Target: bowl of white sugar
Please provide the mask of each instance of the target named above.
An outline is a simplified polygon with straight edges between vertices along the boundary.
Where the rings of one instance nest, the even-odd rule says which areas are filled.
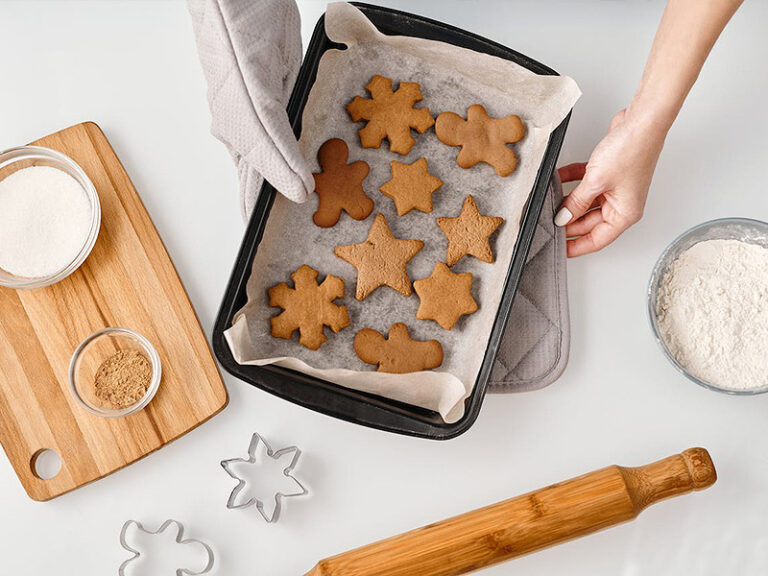
[[[77,270],[90,254],[98,236],[101,220],[101,208],[97,191],[84,171],[72,160],[63,154],[43,147],[28,146],[10,149],[0,153],[0,286],[21,289],[41,288],[59,282]]]
[[[648,289],[648,312],[653,333],[659,345],[672,364],[690,380],[708,389],[730,394],[749,395],[768,392],[768,223],[745,218],[726,218],[703,223],[692,228],[673,241],[661,255],[652,273]]]

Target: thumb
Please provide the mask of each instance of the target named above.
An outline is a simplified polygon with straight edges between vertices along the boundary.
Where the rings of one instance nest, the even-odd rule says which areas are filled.
[[[249,167],[245,162],[239,161],[237,165],[240,189],[241,211],[244,222],[247,224],[254,208],[264,181],[263,176]]]
[[[595,185],[587,173],[581,182],[569,195],[565,197],[555,217],[554,222],[556,226],[561,227],[583,216],[590,208],[601,191],[599,187]]]

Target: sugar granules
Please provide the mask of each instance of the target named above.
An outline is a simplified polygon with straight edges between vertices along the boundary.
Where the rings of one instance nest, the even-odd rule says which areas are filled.
[[[0,181],[0,268],[13,275],[30,278],[44,277],[61,270],[74,260],[86,241],[90,227],[91,215],[91,206],[85,191],[73,177],[58,169],[46,166],[31,166],[17,171]]]
[[[660,285],[657,300],[657,315],[660,334],[671,353],[683,367],[702,381],[724,388],[744,390],[768,385],[768,248],[736,240],[710,240],[698,243],[681,254],[669,267]]]

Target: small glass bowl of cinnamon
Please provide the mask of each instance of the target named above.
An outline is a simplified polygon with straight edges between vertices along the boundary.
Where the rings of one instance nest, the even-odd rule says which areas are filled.
[[[155,396],[161,380],[161,362],[156,350],[144,336],[124,328],[112,327],[97,331],[84,340],[73,354],[69,368],[70,387],[75,398],[80,405],[93,414],[111,418],[126,416],[142,410]]]

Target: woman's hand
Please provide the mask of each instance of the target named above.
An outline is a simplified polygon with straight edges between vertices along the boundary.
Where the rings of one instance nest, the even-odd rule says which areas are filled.
[[[634,118],[629,111],[623,110],[613,118],[607,134],[594,150],[587,163],[571,164],[558,169],[562,182],[582,181],[565,199],[555,218],[555,225],[566,227],[568,257],[574,257],[600,250],[612,242],[623,232],[641,218],[657,160],[661,151],[667,131],[667,124]]]
[[[607,134],[594,150],[587,164],[567,165],[559,170],[563,182],[582,181],[565,200],[555,219],[555,225],[566,227],[568,257],[572,257],[594,252],[608,245],[642,216],[653,173],[666,136],[718,36],[743,0],[668,0],[641,82],[629,107],[615,116]]]

